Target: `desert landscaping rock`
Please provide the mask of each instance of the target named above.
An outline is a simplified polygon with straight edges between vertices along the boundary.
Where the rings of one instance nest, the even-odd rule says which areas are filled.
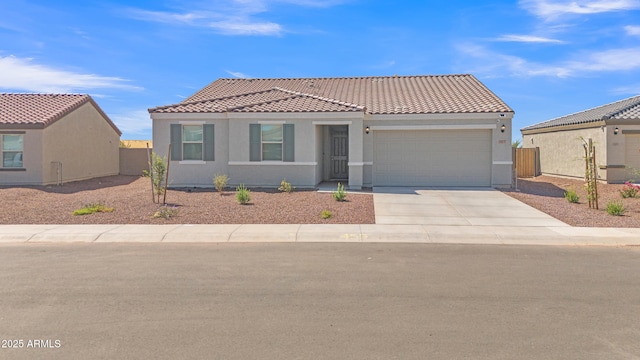
[[[61,186],[0,187],[0,224],[371,224],[375,222],[372,194],[349,193],[346,202],[336,202],[330,193],[322,193],[312,190],[297,190],[291,193],[282,193],[275,189],[251,189],[251,200],[249,205],[239,205],[235,198],[235,188],[229,187],[223,195],[210,188],[169,189],[166,198],[168,205],[178,208],[178,216],[168,219],[152,217],[162,205],[152,203],[149,179],[135,176],[112,176],[89,180],[67,183]],[[114,208],[113,212],[79,216],[73,216],[71,212],[88,204],[99,202]],[[321,212],[326,209],[332,212],[332,217],[326,220],[321,218]]]
[[[292,193],[282,193],[274,189],[251,189],[251,201],[249,205],[240,205],[236,202],[234,189],[230,188],[222,195],[213,189],[190,188],[169,190],[166,198],[169,205],[179,208],[178,216],[168,219],[152,217],[162,205],[152,203],[148,178],[133,176],[111,176],[84,181],[68,183],[61,186],[0,187],[0,224],[375,224],[373,197],[371,193],[349,193],[346,202],[336,202],[330,192],[319,192],[312,190],[298,190]],[[518,190],[502,190],[507,194],[572,226],[587,227],[615,227],[640,228],[640,198],[622,199],[619,193],[624,184],[598,184],[600,210],[589,209],[583,180],[541,176],[536,178],[518,180]],[[111,213],[100,213],[75,217],[71,213],[87,204],[99,202],[116,209]],[[604,210],[609,200],[621,200],[626,208],[625,216],[611,216]],[[580,197],[579,204],[573,204],[564,199],[564,191],[570,188],[575,189]],[[332,218],[322,219],[322,210],[331,210]]]
[[[621,199],[620,190],[625,186],[621,184],[598,184],[599,204],[599,209],[589,208],[585,186],[585,182],[581,180],[548,176],[541,176],[534,178],[518,179],[518,191],[508,190],[505,193],[570,225],[578,227],[617,227],[636,228],[640,227],[640,198],[633,198]],[[619,200],[624,204],[626,211],[623,216],[611,216],[606,211],[606,204],[612,200]],[[564,197],[564,192],[568,189],[574,189],[580,197],[579,204],[569,203]]]

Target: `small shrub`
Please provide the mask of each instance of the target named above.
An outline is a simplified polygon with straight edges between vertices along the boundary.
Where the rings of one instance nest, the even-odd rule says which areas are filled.
[[[322,211],[321,214],[322,219],[328,219],[332,217],[332,212],[326,209]]]
[[[215,174],[213,179],[214,185],[217,191],[222,195],[227,184],[229,180],[229,177],[225,174]]]
[[[341,202],[346,200],[347,193],[344,189],[344,185],[343,185],[340,183],[338,183],[337,190],[332,193],[334,199],[337,201]]]
[[[279,191],[284,192],[290,193],[294,191],[295,187],[292,186],[291,183],[287,182],[284,178],[281,182],[280,186],[278,189]]]
[[[239,184],[241,185],[236,188],[236,200],[237,200],[239,204],[244,205],[250,202],[250,190],[245,187],[244,184]]]
[[[154,196],[154,202],[160,202],[160,196],[164,194],[167,185],[165,182],[165,175],[167,170],[168,164],[166,157],[162,157],[158,156],[155,152],[152,152],[151,162],[150,164],[151,171],[147,170],[143,170],[143,176],[151,178],[153,187],[153,192],[157,197],[157,201]]]
[[[161,207],[153,214],[153,218],[163,218],[168,220],[169,219],[178,215],[179,209],[175,206],[169,206],[165,205]]]
[[[623,203],[620,201],[612,200],[607,203],[606,210],[608,214],[615,216],[621,216],[625,213],[626,209],[624,207]]]
[[[623,198],[635,198],[640,190],[640,186],[638,185],[633,184],[629,182],[625,182],[625,185],[621,191],[620,189],[620,193],[622,197]]]
[[[114,208],[110,207],[106,207],[103,203],[99,202],[97,203],[91,203],[84,205],[84,207],[80,209],[73,211],[73,215],[76,216],[88,215],[93,214],[99,212],[113,212]]]
[[[572,203],[578,203],[579,201],[579,196],[576,192],[575,189],[567,189],[564,194],[565,199],[569,202]]]

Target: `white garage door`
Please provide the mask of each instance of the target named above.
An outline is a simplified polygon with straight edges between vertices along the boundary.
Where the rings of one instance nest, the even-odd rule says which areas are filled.
[[[640,134],[625,134],[625,165],[633,168],[640,171]]]
[[[456,187],[478,186],[487,187],[491,185],[491,130],[395,130],[393,131],[374,131],[374,147],[373,180],[374,186],[423,186]]]

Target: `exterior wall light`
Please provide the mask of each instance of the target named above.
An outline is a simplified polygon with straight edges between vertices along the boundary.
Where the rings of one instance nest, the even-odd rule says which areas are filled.
[[[504,124],[502,124],[501,128],[500,126],[501,133],[504,133],[505,132],[505,128],[506,128]]]
[[[371,127],[367,126],[365,128],[365,133],[368,134],[369,134],[370,130],[370,128]]]
[[[618,135],[619,131],[619,129],[620,128],[616,127],[614,129],[614,135]]]

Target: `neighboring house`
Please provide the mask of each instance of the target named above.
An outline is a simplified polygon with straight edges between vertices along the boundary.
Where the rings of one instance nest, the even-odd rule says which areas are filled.
[[[170,185],[175,186],[211,186],[214,173],[227,174],[232,184],[277,187],[284,178],[296,187],[313,187],[324,181],[342,181],[351,189],[374,186],[507,187],[511,185],[512,174],[511,151],[511,121],[514,111],[472,75],[446,75],[442,76],[408,76],[329,78],[233,79],[216,80],[181,103],[149,109],[153,124],[154,151],[165,157],[171,142]]]
[[[100,108],[89,95],[71,94],[0,94],[0,185],[46,185],[110,175],[117,175],[119,170],[119,141],[121,133],[116,126]]]
[[[522,147],[539,147],[540,157],[540,170],[543,174],[582,178],[585,176],[585,152],[583,146],[583,140],[592,139],[596,149],[596,161],[599,179],[612,183],[621,183],[634,177],[633,169],[640,170],[640,96],[635,96],[630,98],[550,120],[523,128],[521,132],[523,136]]]

